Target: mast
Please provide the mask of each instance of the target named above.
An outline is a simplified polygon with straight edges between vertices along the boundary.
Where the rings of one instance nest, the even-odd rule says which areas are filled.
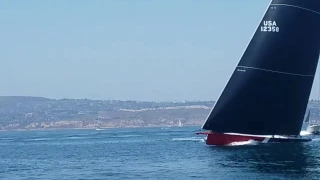
[[[244,53],[222,93],[211,111],[202,127],[204,129],[222,133],[227,132],[262,135],[272,135],[276,134],[289,135],[298,135],[300,132],[314,79],[320,51],[320,0],[272,0],[270,4]]]

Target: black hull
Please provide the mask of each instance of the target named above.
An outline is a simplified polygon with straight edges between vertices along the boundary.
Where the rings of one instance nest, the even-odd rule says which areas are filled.
[[[298,142],[296,143],[303,142],[308,142],[313,140],[310,138],[270,138],[268,142],[269,143],[293,143]]]

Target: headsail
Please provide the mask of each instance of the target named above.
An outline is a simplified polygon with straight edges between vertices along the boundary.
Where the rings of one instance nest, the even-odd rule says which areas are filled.
[[[244,53],[226,86],[209,115],[202,128],[216,132],[229,132],[260,135],[265,134],[299,135],[313,82],[319,57],[320,47],[320,0],[272,0],[269,6]]]
[[[308,113],[305,119],[304,123],[309,123],[310,121],[310,108],[308,112]]]

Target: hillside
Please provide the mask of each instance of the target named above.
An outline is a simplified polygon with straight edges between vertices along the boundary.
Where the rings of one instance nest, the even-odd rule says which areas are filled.
[[[0,96],[0,130],[36,129],[67,128],[99,128],[122,127],[142,127],[165,126],[177,126],[180,118],[183,125],[196,125],[201,126],[214,103],[213,101],[198,101],[176,102],[158,102],[136,101],[106,100],[74,99],[62,99],[58,100],[39,97],[11,96]],[[318,116],[318,112],[319,102],[311,100],[308,107],[311,108],[311,120],[316,120]]]
[[[209,112],[214,102],[210,101],[171,102],[158,102],[136,101],[104,100],[74,99],[62,99],[58,100],[39,97],[9,96],[2,96],[0,99],[0,130],[28,129],[72,128],[86,128],[121,127],[166,126],[177,126],[179,118],[183,125],[201,125]]]

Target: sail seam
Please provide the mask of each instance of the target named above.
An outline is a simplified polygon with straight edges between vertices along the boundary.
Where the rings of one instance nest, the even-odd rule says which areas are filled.
[[[272,4],[270,5],[283,6],[287,6],[297,8],[308,11],[315,13],[319,15],[320,15],[320,12],[316,11],[306,8],[298,6],[287,4]]]
[[[278,71],[271,70],[259,68],[244,66],[237,66],[237,68],[243,68],[252,69],[264,71],[276,73],[289,75],[300,76],[314,77],[314,75],[300,74],[286,72]]]

